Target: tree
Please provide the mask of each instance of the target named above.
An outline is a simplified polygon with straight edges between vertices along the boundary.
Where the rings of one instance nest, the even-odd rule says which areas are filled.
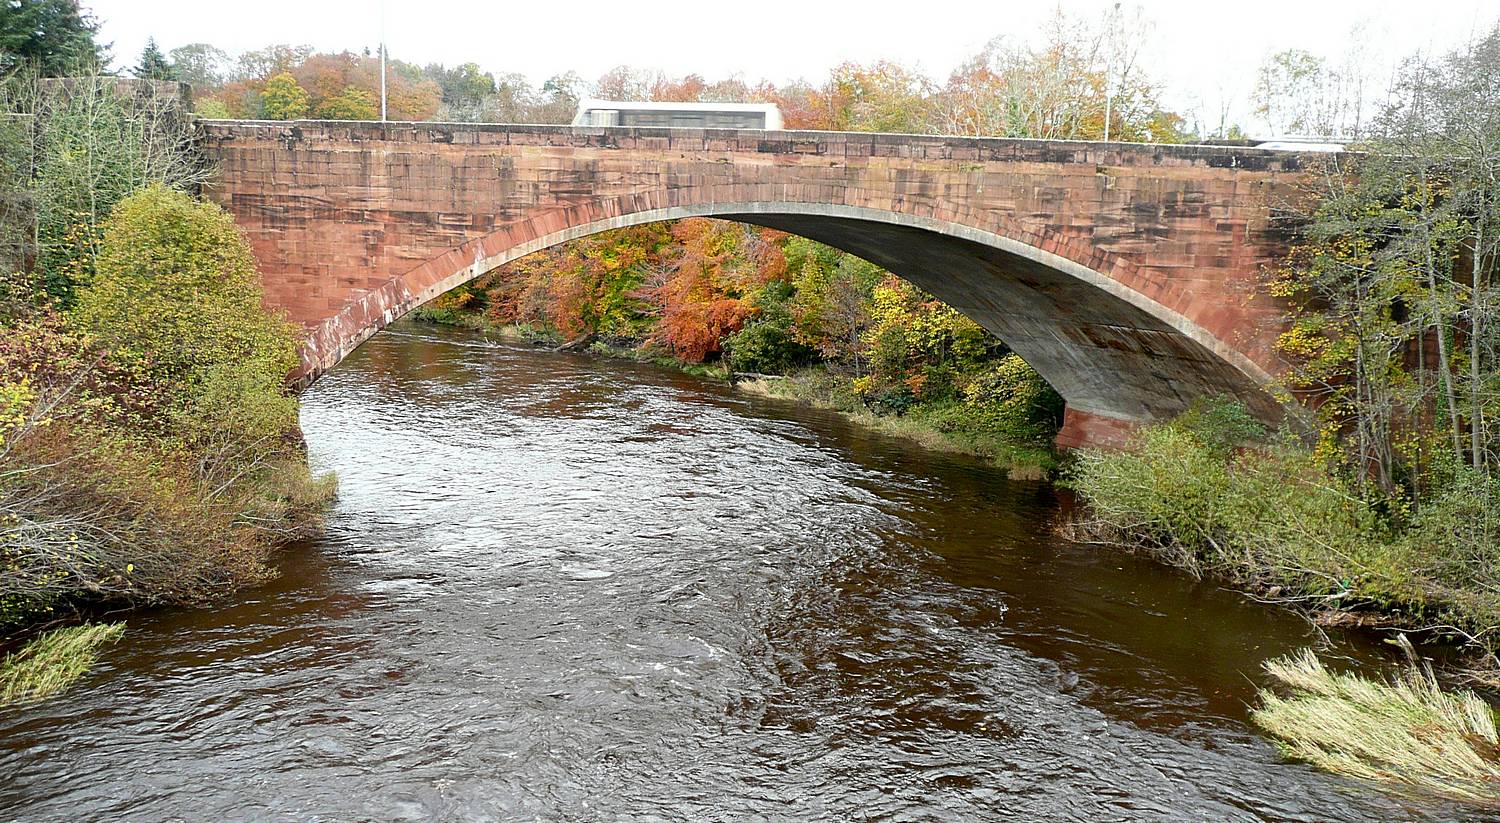
[[[133,70],[136,77],[151,80],[178,80],[178,75],[176,70],[161,51],[153,38],[148,38],[147,44],[143,50],[139,63]]]
[[[1414,493],[1424,474],[1443,474],[1442,465],[1464,464],[1482,474],[1500,467],[1500,187],[1500,31],[1499,26],[1482,39],[1442,59],[1409,61],[1401,72],[1393,105],[1379,120],[1371,152],[1357,159],[1329,158],[1288,266],[1272,284],[1273,293],[1289,302],[1292,323],[1280,346],[1293,361],[1295,387],[1316,397],[1327,440],[1343,447],[1360,479],[1371,478],[1385,494]]]
[[[249,438],[277,437],[295,424],[295,402],[281,391],[284,378],[296,364],[296,331],[290,323],[263,310],[260,278],[248,245],[229,215],[215,204],[197,201],[183,193],[154,184],[131,195],[115,206],[105,226],[95,279],[80,293],[74,314],[80,325],[111,350],[113,357],[174,398],[189,438],[208,434],[201,425],[224,425]]]
[[[1052,139],[1102,139],[1108,122],[1110,140],[1179,140],[1180,117],[1161,111],[1155,86],[1144,74],[1137,55],[1149,27],[1143,17],[1120,20],[1114,14],[1100,25],[1068,18],[1060,12],[1054,18],[1044,41],[1036,45],[1015,44],[998,37],[954,72],[938,96],[938,128],[945,133]]]
[[[835,68],[831,80],[819,91],[815,105],[822,111],[823,123],[817,127],[838,130],[913,133],[931,132],[931,83],[927,78],[912,70],[891,61],[879,61],[869,67],[847,62]]]
[[[621,65],[604,74],[594,85],[594,96],[604,99],[624,101],[641,101],[650,99],[651,88],[659,81],[659,75],[649,71]]]
[[[194,112],[205,119],[227,119],[232,117],[230,110],[222,101],[212,97],[199,100],[195,105]]]
[[[544,82],[541,88],[542,100],[535,113],[535,122],[564,124],[570,122],[586,89],[586,84],[576,72],[569,71],[563,74],[555,75]]]
[[[1366,39],[1357,28],[1350,36],[1351,47],[1337,65],[1325,57],[1299,49],[1284,50],[1268,56],[1258,70],[1252,98],[1257,116],[1271,135],[1311,135],[1359,139],[1366,133],[1367,56],[1360,45]]]
[[[240,55],[237,61],[237,73],[236,80],[265,80],[276,74],[287,72],[292,68],[302,64],[316,50],[311,46],[305,45],[295,46],[276,44],[260,50],[246,52]]]
[[[41,76],[58,76],[101,65],[107,60],[107,48],[94,42],[99,24],[91,14],[81,11],[77,0],[0,0],[0,57],[0,75],[8,74],[25,65],[33,65]]]
[[[431,66],[424,72],[439,84],[443,103],[452,106],[460,106],[476,108],[488,97],[496,93],[496,80],[493,75],[482,72],[477,64],[469,62],[449,70],[439,66]]]
[[[314,110],[314,116],[319,119],[336,120],[375,120],[379,118],[378,102],[370,92],[351,86],[345,88],[336,96],[327,99]]]
[[[78,285],[90,279],[99,247],[101,227],[114,204],[136,188],[154,183],[188,189],[204,182],[208,172],[201,166],[176,95],[122,95],[114,77],[85,75],[64,83],[21,84],[14,110],[35,114],[36,127],[25,132],[32,173],[26,182],[35,218],[36,269],[47,293],[66,305]]]
[[[307,115],[309,107],[308,95],[291,74],[283,72],[268,79],[261,92],[262,109],[265,117],[274,120],[290,120],[303,118]]]
[[[225,83],[231,70],[231,61],[224,51],[206,43],[195,43],[172,49],[169,53],[172,66],[180,81],[190,84],[196,93],[203,94],[216,90]]]

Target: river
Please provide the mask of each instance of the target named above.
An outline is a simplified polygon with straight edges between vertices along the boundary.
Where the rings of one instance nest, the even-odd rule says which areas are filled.
[[[305,395],[302,421],[315,466],[338,472],[342,489],[326,535],[280,556],[281,578],[220,608],[132,614],[126,636],[67,698],[0,712],[0,801],[6,819],[47,820],[1138,820],[1416,820],[1452,812],[1393,801],[1363,786],[1283,760],[1246,722],[1262,661],[1319,639],[1303,619],[1133,557],[1064,540],[1053,531],[1062,506],[1050,486],[1012,481],[973,459],[934,453],[856,428],[832,413],[755,396],[655,367],[519,348],[469,332],[403,324],[377,336]],[[1369,641],[1336,635],[1334,653],[1373,658]]]

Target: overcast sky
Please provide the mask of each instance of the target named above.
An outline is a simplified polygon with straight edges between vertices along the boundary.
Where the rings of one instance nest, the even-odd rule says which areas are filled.
[[[693,71],[711,80],[738,74],[749,80],[823,79],[830,68],[846,60],[866,62],[885,57],[916,66],[938,79],[998,34],[1025,41],[1057,7],[1079,16],[1100,16],[1113,3],[1094,0],[951,2],[934,1],[714,0],[528,0],[258,0],[248,3],[220,3],[201,0],[82,0],[102,22],[101,40],[113,42],[117,66],[133,64],[149,36],[166,50],[192,42],[209,42],[233,54],[273,43],[310,44],[323,51],[360,50],[380,41],[382,4],[391,55],[410,62],[477,63],[487,71],[524,73],[535,82],[571,69],[590,81],[621,63],[681,75]],[[1145,57],[1174,109],[1215,109],[1222,98],[1245,120],[1255,67],[1270,53],[1293,46],[1337,58],[1349,47],[1352,26],[1363,22],[1368,49],[1386,66],[1417,50],[1444,51],[1491,27],[1500,17],[1500,1],[1485,0],[1126,0],[1124,8],[1141,7],[1155,26]]]

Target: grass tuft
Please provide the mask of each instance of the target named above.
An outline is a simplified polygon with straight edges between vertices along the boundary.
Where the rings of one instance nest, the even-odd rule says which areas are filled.
[[[96,652],[103,644],[116,642],[124,633],[124,623],[73,626],[50,631],[32,640],[0,662],[0,705],[45,699],[62,691],[90,669],[96,660]]]
[[[1295,654],[1267,662],[1266,670],[1289,694],[1284,697],[1269,689],[1260,692],[1261,707],[1251,714],[1254,722],[1276,738],[1285,754],[1331,772],[1372,781],[1393,793],[1429,795],[1500,811],[1500,744],[1496,714],[1484,700],[1470,691],[1443,691],[1429,666],[1410,665],[1389,683],[1329,671],[1310,649]]]

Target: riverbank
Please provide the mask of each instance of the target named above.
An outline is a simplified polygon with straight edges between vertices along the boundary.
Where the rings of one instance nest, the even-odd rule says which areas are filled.
[[[1330,471],[1324,457],[1292,440],[1278,440],[1263,432],[1241,407],[1211,405],[1169,424],[1148,427],[1124,450],[1083,449],[1075,453],[1062,482],[1077,494],[1082,513],[1072,526],[1077,536],[1141,552],[1196,575],[1222,579],[1261,598],[1299,608],[1327,622],[1414,631],[1430,642],[1462,642],[1473,672],[1500,686],[1500,566],[1494,558],[1500,530],[1490,531],[1500,504],[1500,489],[1494,481],[1461,470],[1414,515],[1369,501],[1346,477]],[[1251,449],[1239,445],[1254,438],[1262,441]]]
[[[1374,504],[1350,477],[1331,470],[1328,459],[1291,438],[1274,438],[1234,403],[1206,403],[1171,423],[1146,428],[1123,451],[1080,450],[1062,481],[1077,493],[1082,513],[1070,526],[1074,537],[1142,553],[1196,575],[1223,580],[1264,600],[1299,609],[1321,623],[1392,631],[1409,658],[1404,671],[1389,681],[1329,672],[1310,650],[1266,664],[1277,686],[1261,693],[1254,721],[1278,740],[1287,755],[1351,777],[1376,781],[1398,793],[1417,792],[1491,809],[1500,804],[1500,746],[1495,709],[1472,691],[1445,691],[1429,662],[1420,662],[1406,635],[1414,635],[1444,658],[1444,680],[1482,686],[1492,699],[1500,688],[1500,564],[1496,564],[1496,515],[1500,510],[1500,483],[1459,467],[1419,510]]]
[[[101,609],[205,605],[274,577],[271,555],[278,547],[316,532],[336,481],[310,472],[298,422],[298,400],[284,384],[296,361],[297,329],[263,310],[258,273],[244,237],[223,209],[161,185],[146,185],[123,197],[102,221],[87,280],[72,283],[65,296],[48,294],[39,279],[19,274],[0,278],[0,592],[0,682],[6,683],[0,701],[36,699],[54,694],[87,670],[93,648],[120,635],[76,625]]]
[[[825,363],[805,366],[784,375],[734,373],[722,363],[691,363],[631,341],[564,340],[561,336],[538,327],[493,323],[478,314],[453,312],[427,313],[417,310],[415,321],[465,328],[510,341],[546,348],[568,347],[598,356],[649,363],[711,380],[727,383],[739,391],[836,411],[852,423],[885,435],[906,439],[930,450],[978,457],[1003,470],[1014,480],[1043,480],[1053,478],[1063,461],[1050,442],[1056,427],[1032,424],[1018,425],[1014,414],[959,398],[907,405],[901,412],[878,413],[858,395],[856,376],[838,373]],[[1028,375],[1021,374],[1015,383],[1024,383]],[[1035,402],[1028,397],[1016,405]]]
[[[1011,480],[1044,480],[1051,478],[1062,462],[1055,450],[1034,441],[1018,441],[989,425],[959,402],[916,407],[901,415],[876,415],[850,391],[849,381],[822,368],[812,367],[784,376],[760,375],[732,380],[735,388],[753,394],[805,403],[816,407],[838,411],[850,422],[886,435],[910,440],[930,450],[976,456],[1005,471]]]

